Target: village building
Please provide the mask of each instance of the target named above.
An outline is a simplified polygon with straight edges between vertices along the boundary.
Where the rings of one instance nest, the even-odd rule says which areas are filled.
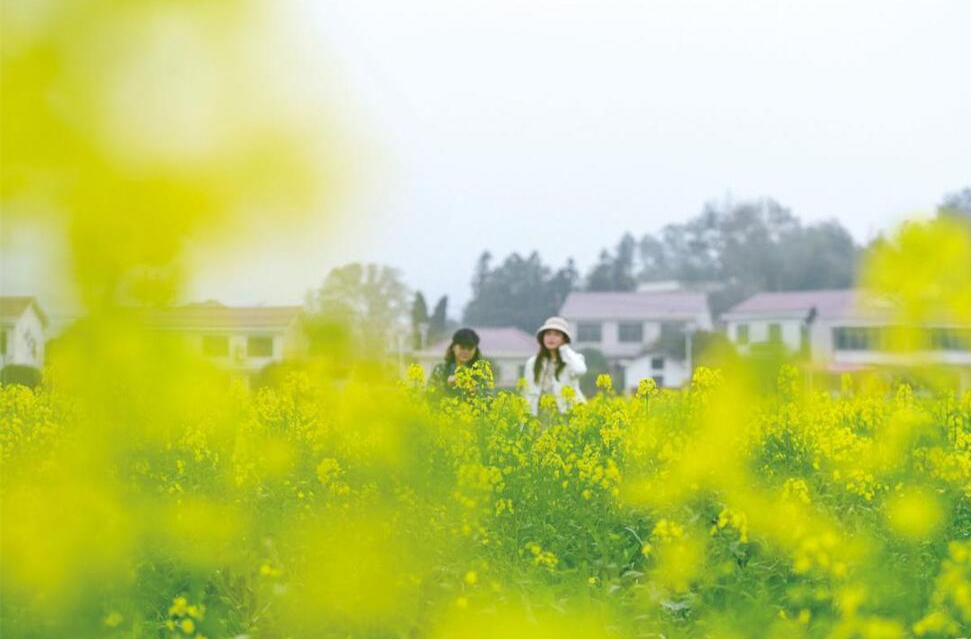
[[[569,322],[574,335],[574,346],[578,351],[595,350],[602,354],[619,390],[631,391],[636,389],[640,380],[651,378],[661,387],[679,388],[690,381],[692,366],[692,336],[695,331],[712,331],[713,324],[705,293],[695,291],[643,289],[629,292],[574,292],[569,294],[559,313]]]
[[[726,334],[740,353],[749,354],[759,347],[777,345],[790,353],[802,355],[810,372],[835,375],[884,368],[934,365],[953,372],[963,388],[971,387],[971,324],[943,321],[919,327],[926,338],[919,351],[901,352],[890,344],[891,333],[903,323],[891,299],[857,289],[759,293],[738,304],[722,316]]]
[[[535,337],[515,327],[471,327],[480,337],[479,349],[492,364],[496,387],[509,390],[514,389],[518,381],[523,375],[526,360],[538,351],[538,343]],[[451,343],[451,337],[440,341],[425,349],[416,351],[413,355],[423,369],[427,380],[436,365],[444,362],[446,351]]]
[[[39,369],[43,366],[45,353],[45,334],[48,323],[48,318],[35,298],[27,296],[0,296],[0,368],[9,365],[17,365],[28,366]]]
[[[220,366],[249,378],[257,374],[269,364],[300,356],[307,351],[306,338],[301,324],[302,306],[227,306],[217,302],[200,303],[145,311],[142,322],[148,329],[182,336],[190,346],[207,359]]]

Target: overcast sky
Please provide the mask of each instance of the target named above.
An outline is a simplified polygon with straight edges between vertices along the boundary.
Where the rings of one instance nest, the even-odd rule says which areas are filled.
[[[943,194],[971,184],[971,51],[968,47],[971,3],[962,0],[784,1],[596,1],[496,0],[470,2],[306,1],[294,5],[303,13],[303,37],[320,43],[321,57],[343,78],[335,94],[376,154],[360,192],[347,203],[339,232],[330,224],[262,239],[243,260],[217,259],[201,274],[190,294],[235,303],[299,303],[307,289],[318,284],[330,267],[349,261],[376,261],[401,267],[408,283],[432,298],[449,293],[454,316],[470,296],[469,283],[477,256],[486,248],[500,259],[512,251],[539,251],[546,262],[558,266],[573,255],[583,271],[626,230],[638,236],[697,214],[707,199],[774,197],[807,222],[837,217],[861,243],[906,216],[931,210]]]

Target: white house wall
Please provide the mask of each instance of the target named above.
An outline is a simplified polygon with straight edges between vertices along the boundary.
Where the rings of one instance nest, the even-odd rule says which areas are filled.
[[[280,359],[291,359],[304,357],[309,354],[310,348],[310,340],[303,328],[303,324],[299,320],[295,320],[287,328],[280,341],[279,347],[275,339],[274,346],[274,355],[278,355]]]
[[[918,364],[960,366],[971,366],[971,351],[955,351],[937,350],[909,353],[897,353],[873,350],[836,350],[833,338],[833,330],[838,327],[885,327],[887,323],[858,321],[822,322],[819,328],[820,359],[824,361],[829,360],[839,363],[867,365],[913,365]]]
[[[676,360],[665,356],[663,368],[657,369],[652,366],[652,360],[660,355],[649,355],[632,360],[625,369],[625,391],[636,391],[640,381],[644,379],[651,379],[659,375],[663,377],[663,387],[674,388],[682,387],[690,381],[690,373],[687,361],[683,360]]]
[[[732,320],[726,324],[727,333],[730,340],[738,346],[738,329],[740,325],[747,325],[749,331],[748,344],[743,346],[748,346],[752,344],[769,342],[769,324],[779,324],[781,331],[782,343],[790,350],[797,351],[801,348],[801,328],[804,324],[804,320],[789,318],[773,318],[771,319]]]
[[[835,327],[885,327],[887,322],[854,319],[813,321],[809,326],[810,358],[815,365],[829,363],[865,366],[931,364],[964,367],[971,367],[971,353],[956,351],[930,351],[919,353],[903,354],[869,350],[836,350],[833,335]],[[781,326],[783,342],[790,351],[797,352],[801,346],[801,328],[805,320],[775,317],[766,319],[732,319],[726,323],[726,333],[732,342],[738,345],[738,327],[743,324],[749,327],[749,345],[767,341],[769,324],[776,323]],[[748,346],[738,346],[744,352],[748,351]]]
[[[163,330],[159,332],[175,336],[184,341],[188,348],[200,355],[205,360],[234,371],[250,374],[257,373],[270,363],[283,361],[286,354],[292,353],[288,345],[290,339],[294,339],[281,329],[269,331],[265,328],[242,329],[237,326],[230,329],[193,329]],[[272,341],[272,355],[255,357],[249,354],[247,349],[249,337],[270,337]],[[228,356],[216,356],[206,355],[204,351],[204,339],[209,336],[228,338]]]
[[[587,320],[582,321],[570,321],[570,327],[575,337],[579,335],[579,324],[599,324],[601,328],[601,340],[597,342],[575,340],[576,349],[592,348],[601,351],[607,358],[630,357],[638,355],[643,349],[644,345],[656,340],[660,332],[660,325],[655,322],[641,322],[643,334],[642,341],[638,342],[620,342],[619,337],[619,327],[621,323],[625,324],[634,322],[621,322],[614,320]]]
[[[269,334],[256,331],[241,333],[233,333],[213,331],[199,334],[194,338],[200,353],[203,353],[203,341],[206,336],[227,336],[229,341],[228,356],[224,357],[204,356],[209,360],[237,369],[243,370],[247,372],[257,372],[270,363],[282,361],[283,343],[283,334]],[[271,337],[273,341],[272,355],[268,356],[251,357],[247,351],[248,337]]]
[[[627,358],[636,357],[642,354],[645,346],[652,344],[658,340],[661,334],[661,328],[664,323],[678,323],[693,326],[695,330],[710,330],[712,324],[709,314],[700,314],[695,317],[666,319],[662,320],[652,319],[640,321],[608,319],[594,320],[567,318],[574,336],[579,336],[579,325],[599,324],[601,328],[601,338],[600,342],[581,341],[577,339],[574,345],[578,350],[587,348],[596,349],[609,359]],[[642,339],[638,342],[621,342],[619,338],[619,329],[621,324],[633,324],[638,322],[642,327]]]
[[[5,326],[3,330],[7,333],[7,347],[6,354],[2,358],[2,365],[13,364],[26,365],[38,368],[43,367],[45,351],[45,335],[44,326],[33,305],[29,305],[23,314],[19,317],[15,323]]]

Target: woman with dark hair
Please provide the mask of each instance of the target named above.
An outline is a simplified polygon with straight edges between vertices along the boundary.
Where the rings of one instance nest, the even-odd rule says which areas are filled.
[[[554,397],[559,411],[564,413],[572,403],[580,403],[585,401],[579,384],[580,377],[586,373],[587,369],[584,356],[574,350],[570,345],[572,338],[568,322],[560,317],[550,317],[538,330],[536,335],[540,350],[527,361],[525,368],[526,387],[525,394],[534,415],[538,414],[538,410],[541,396],[549,395]],[[563,389],[571,389],[565,393]]]
[[[490,391],[493,383],[491,368],[488,361],[483,357],[478,345],[480,340],[478,334],[470,328],[461,328],[455,332],[445,354],[444,362],[436,366],[429,379],[429,388],[446,396],[454,396],[476,394],[483,390]],[[460,381],[461,371],[465,368],[470,369],[465,385]]]

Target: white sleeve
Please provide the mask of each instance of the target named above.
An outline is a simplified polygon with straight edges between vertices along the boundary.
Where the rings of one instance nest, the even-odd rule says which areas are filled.
[[[561,358],[568,368],[578,377],[586,374],[587,368],[583,354],[576,352],[569,345],[565,344],[559,348],[559,353]]]
[[[531,356],[527,361],[524,369],[525,389],[524,394],[530,406],[530,410],[534,415],[538,415],[538,405],[541,392],[534,379],[533,370],[535,362],[535,356]]]

